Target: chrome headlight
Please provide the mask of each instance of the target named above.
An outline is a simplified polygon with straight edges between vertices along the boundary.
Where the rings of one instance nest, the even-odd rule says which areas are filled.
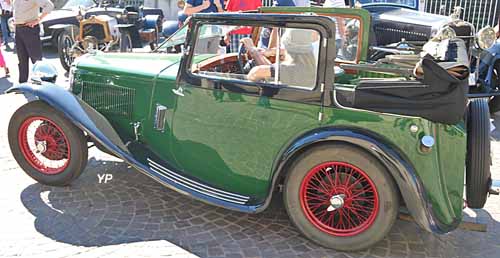
[[[439,41],[440,41],[448,39],[452,39],[457,37],[456,33],[454,29],[448,26],[445,26],[437,32],[436,36],[432,39]]]
[[[31,78],[33,82],[37,83],[41,83],[43,81],[48,82],[55,83],[57,78],[58,73],[57,70],[54,65],[51,64],[45,61],[41,60],[36,62],[33,67],[32,70]]]
[[[486,27],[481,29],[477,34],[477,40],[478,44],[481,49],[487,49],[491,47],[492,47],[496,40],[496,34],[495,30],[492,27],[488,26]]]

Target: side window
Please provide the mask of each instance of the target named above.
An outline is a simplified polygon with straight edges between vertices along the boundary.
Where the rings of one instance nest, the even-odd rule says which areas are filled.
[[[360,40],[361,35],[360,26],[360,20],[353,18],[347,18],[338,16],[334,18],[336,22],[337,27],[336,36],[337,60],[340,61],[355,61],[358,56],[358,51]]]
[[[242,27],[225,25],[203,24],[198,29],[190,71],[190,72],[203,78],[225,80],[236,80],[248,83],[263,83],[281,87],[301,88],[307,90],[312,90],[316,87],[319,52],[320,48],[320,35],[317,31],[310,29],[288,28],[275,27],[263,28],[248,26]],[[263,45],[262,39],[267,36],[271,38],[266,41],[267,45]],[[268,42],[275,42],[272,46]]]

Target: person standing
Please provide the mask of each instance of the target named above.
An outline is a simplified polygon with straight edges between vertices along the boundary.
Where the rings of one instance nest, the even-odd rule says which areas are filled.
[[[261,0],[229,0],[226,6],[226,10],[229,12],[235,12],[252,10],[256,10],[263,5],[262,4]],[[237,52],[239,45],[241,39],[246,38],[251,36],[252,28],[250,27],[244,27],[230,32],[230,37],[226,40],[226,44],[229,43],[231,52]]]
[[[224,12],[224,0],[186,0],[186,2],[184,8],[184,14],[188,16],[190,16],[195,13],[207,13],[220,12]]]
[[[39,34],[40,34],[40,21],[54,9],[53,3],[49,0],[13,0],[13,10],[15,29],[15,41],[19,63],[19,83],[27,82],[29,75],[29,59],[33,63],[42,59],[42,45]]]
[[[0,6],[1,10],[0,17],[0,27],[2,34],[2,38],[3,42],[6,47],[6,51],[10,49],[8,43],[10,37],[10,33],[8,27],[8,21],[11,16],[12,18],[12,12],[11,1],[9,0],[0,0]]]

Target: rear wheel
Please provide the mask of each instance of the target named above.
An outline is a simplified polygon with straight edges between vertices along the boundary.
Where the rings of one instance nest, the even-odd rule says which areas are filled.
[[[125,31],[121,33],[120,38],[120,52],[132,52],[132,42],[130,33],[126,31]]]
[[[48,185],[61,186],[66,185],[78,177],[86,166],[88,152],[86,140],[83,132],[76,127],[58,111],[41,101],[34,101],[24,105],[16,111],[10,121],[8,131],[9,144],[14,157],[22,169],[31,177],[41,183]]]
[[[69,71],[70,67],[74,60],[74,58],[72,55],[71,50],[74,44],[74,41],[69,32],[65,31],[62,31],[59,35],[57,49],[58,47],[58,53],[61,64],[66,71]]]
[[[486,201],[491,182],[491,178],[490,167],[491,163],[490,142],[490,116],[487,99],[473,99],[470,103],[469,108],[468,121],[466,175],[466,196],[468,208],[482,208]]]
[[[383,239],[392,227],[398,212],[398,196],[395,184],[386,170],[379,161],[363,151],[349,145],[337,144],[328,144],[316,147],[306,151],[298,157],[291,166],[285,182],[284,201],[288,214],[296,226],[305,236],[321,245],[343,251],[352,251],[365,249]]]

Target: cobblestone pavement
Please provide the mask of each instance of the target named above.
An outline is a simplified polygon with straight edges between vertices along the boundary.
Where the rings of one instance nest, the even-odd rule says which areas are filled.
[[[411,222],[397,221],[388,237],[371,249],[355,253],[342,253],[320,247],[305,239],[291,224],[278,198],[270,209],[261,214],[250,215],[229,211],[204,204],[167,189],[116,159],[92,148],[89,154],[89,164],[80,178],[69,187],[50,187],[39,184],[24,174],[12,157],[7,141],[6,131],[10,115],[25,101],[22,96],[0,95],[0,159],[2,179],[0,183],[1,194],[0,199],[0,257],[20,256],[25,257],[156,257],[160,256],[179,257],[401,257],[500,257],[500,197],[491,197],[483,210],[465,210],[466,220],[484,223],[489,227],[486,233],[457,230],[447,235],[439,236],[424,232]],[[500,179],[500,155],[495,155],[493,163],[494,178]],[[494,131],[493,153],[500,154],[500,131]],[[98,175],[113,174],[113,179],[105,184],[98,184]],[[9,81],[0,78],[0,89],[8,86]],[[7,60],[16,63],[11,55],[7,52]],[[495,125],[500,129],[500,115]]]

